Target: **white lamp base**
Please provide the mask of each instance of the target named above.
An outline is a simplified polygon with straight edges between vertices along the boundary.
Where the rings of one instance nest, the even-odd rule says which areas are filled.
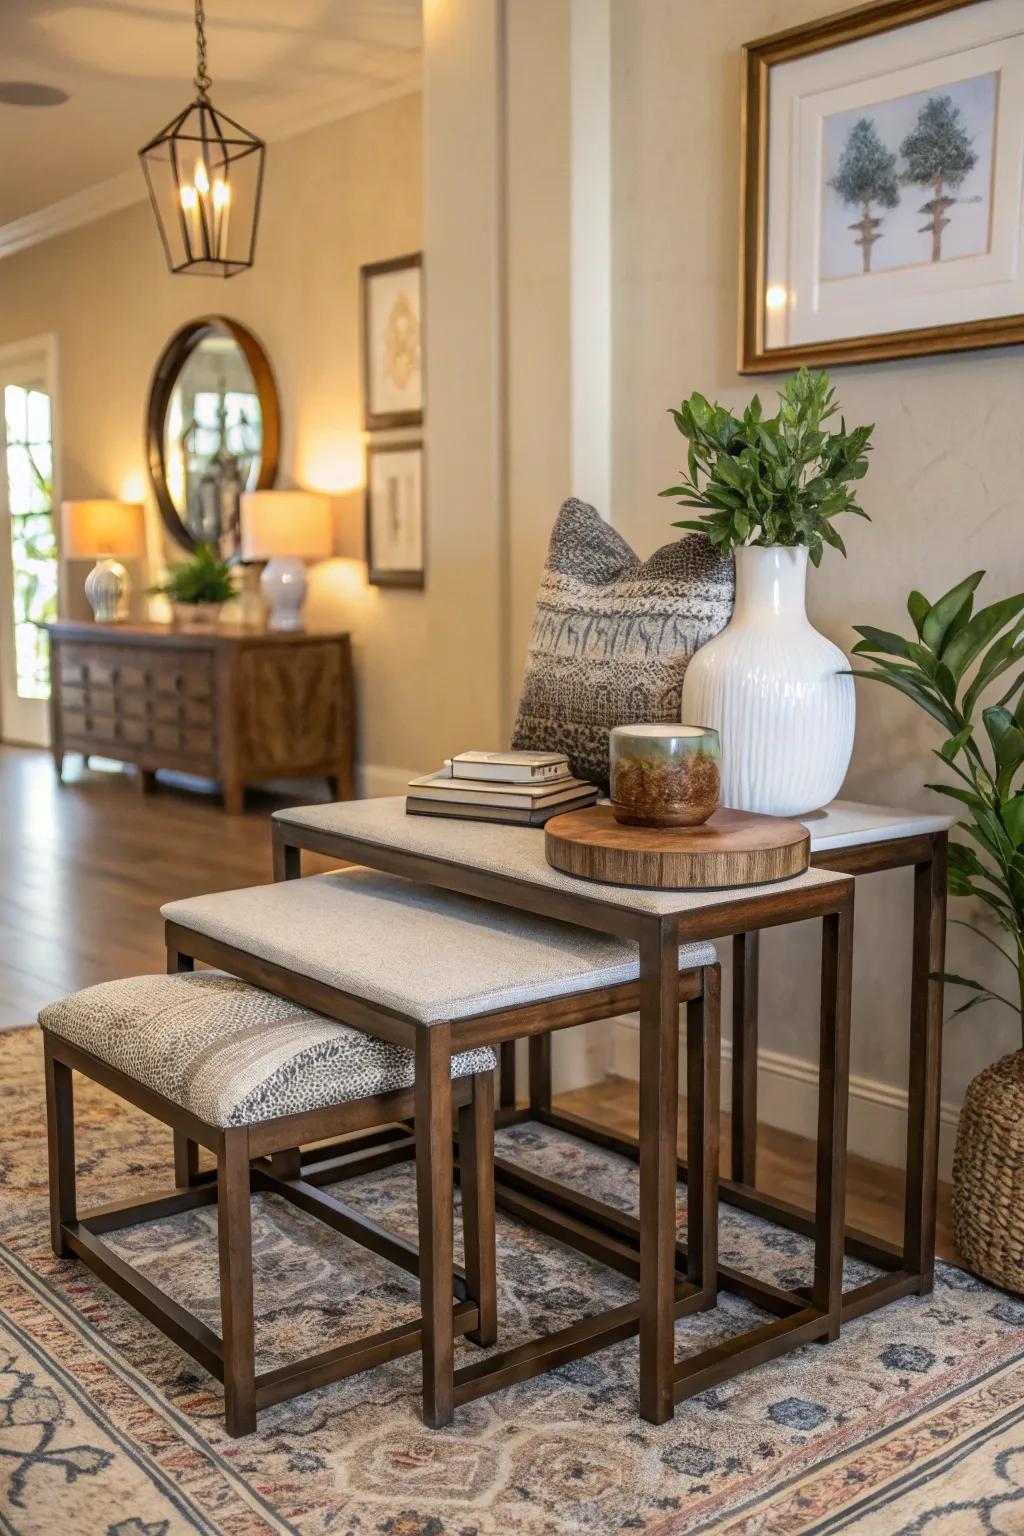
[[[122,620],[126,612],[129,586],[127,572],[119,562],[109,557],[101,557],[85,581],[85,594],[93,610],[96,623],[110,623]]]
[[[275,631],[296,631],[302,628],[302,608],[306,598],[308,585],[304,563],[299,558],[275,556],[268,561],[262,573],[260,583],[262,594],[269,607],[268,627]]]

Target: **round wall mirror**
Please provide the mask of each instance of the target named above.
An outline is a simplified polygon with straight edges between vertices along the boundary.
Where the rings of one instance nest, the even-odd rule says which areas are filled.
[[[189,322],[172,337],[157,364],[150,391],[147,415],[147,454],[150,476],[163,521],[174,538],[191,551],[200,543],[212,544],[226,560],[238,554],[240,539],[240,497],[244,491],[271,488],[276,475],[279,434],[278,397],[268,359],[254,336],[237,322],[212,315]]]

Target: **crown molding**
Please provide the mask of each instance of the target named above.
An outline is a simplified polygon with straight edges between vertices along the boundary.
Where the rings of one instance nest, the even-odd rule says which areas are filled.
[[[134,166],[108,180],[94,185],[0,227],[0,260],[148,199],[141,170]],[[407,79],[382,83],[370,81],[355,87],[342,98],[299,109],[285,107],[265,114],[261,126],[268,142],[278,142],[397,99],[417,93],[422,86],[418,61]]]

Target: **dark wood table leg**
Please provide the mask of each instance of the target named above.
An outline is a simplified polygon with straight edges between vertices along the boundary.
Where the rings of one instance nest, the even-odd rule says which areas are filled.
[[[919,1277],[919,1293],[926,1294],[933,1290],[941,1098],[941,1057],[943,1014],[943,983],[930,977],[944,969],[947,884],[947,834],[934,835],[932,860],[914,866],[914,914],[910,1041],[904,1245],[904,1266]]]
[[[67,1258],[74,1257],[64,1238],[63,1224],[77,1220],[73,1085],[72,1069],[53,1056],[46,1035],[45,1052],[45,1078],[48,1138],[49,1186],[52,1250],[57,1257]]]
[[[225,1407],[227,1433],[234,1437],[250,1434],[256,1429],[254,1325],[249,1152],[247,1127],[226,1129],[218,1160],[218,1217]]]
[[[428,1427],[439,1428],[451,1423],[454,1405],[453,1252],[453,1129],[451,1075],[451,1028],[448,1023],[420,1027],[417,1037],[415,1071],[415,1123],[422,1329],[423,1417]]]
[[[760,933],[736,934],[733,940],[732,1063],[731,1115],[731,1173],[733,1181],[756,1186],[757,1098],[758,1090],[758,1010]]]
[[[200,1182],[199,1165],[199,1148],[197,1143],[188,1138],[184,1131],[174,1129],[173,1137],[175,1184],[180,1188],[192,1187]],[[192,973],[195,968],[194,958],[169,948],[167,952],[167,974]]]
[[[687,1278],[706,1292],[706,1305],[713,1308],[717,1296],[720,1060],[720,966],[704,967],[702,996],[687,1004]]]
[[[822,920],[821,1002],[815,1224],[815,1259],[812,1304],[831,1318],[827,1340],[838,1339],[842,1315],[843,1267],[845,1244],[845,1199],[852,974],[853,898],[852,888],[847,906]]]
[[[285,843],[275,822],[272,838],[273,877],[275,882],[301,877],[301,850],[297,847]]]
[[[678,920],[648,920],[640,938],[640,1316],[639,1320],[640,1412],[643,1419],[656,1424],[668,1421],[674,1413],[674,1331],[678,1077]]]
[[[516,1104],[516,1042],[511,1040],[502,1043],[500,1047],[499,1095],[498,1102],[501,1109],[514,1109]]]
[[[529,1108],[531,1117],[535,1118],[549,1112],[552,1106],[552,1035],[548,1033],[531,1037],[528,1042],[529,1080]]]
[[[467,1337],[481,1346],[492,1346],[497,1338],[496,1246],[494,1176],[494,1080],[492,1072],[474,1075],[472,1102],[459,1111],[459,1159],[467,1294],[479,1307],[479,1324]]]

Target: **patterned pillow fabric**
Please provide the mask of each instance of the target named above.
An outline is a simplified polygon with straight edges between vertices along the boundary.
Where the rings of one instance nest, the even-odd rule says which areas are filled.
[[[735,578],[732,561],[719,559],[705,535],[693,534],[661,547],[644,563],[592,506],[572,498],[564,502],[555,524],[536,604],[523,692],[511,744],[516,749],[565,752],[576,775],[607,788],[609,770],[608,733],[616,724],[679,720],[683,677],[691,655],[726,626],[732,611]]]

